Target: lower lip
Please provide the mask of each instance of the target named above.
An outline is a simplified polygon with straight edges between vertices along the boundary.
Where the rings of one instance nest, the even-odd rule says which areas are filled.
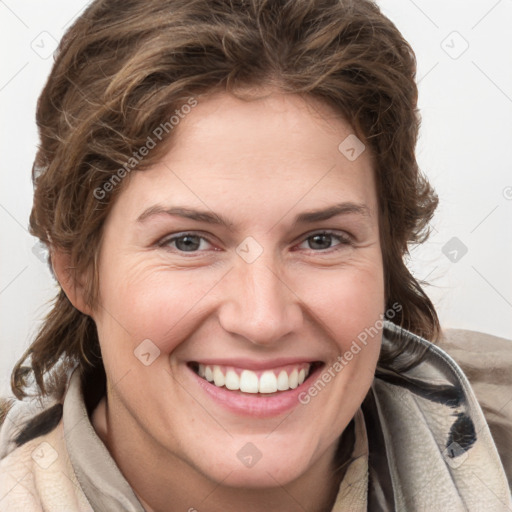
[[[199,385],[216,403],[235,414],[259,418],[265,418],[278,416],[281,414],[288,412],[301,403],[299,400],[299,395],[307,390],[316,375],[321,371],[322,365],[315,369],[301,385],[296,388],[263,396],[258,394],[243,393],[239,391],[231,391],[224,387],[218,387],[198,375],[191,369],[186,367],[194,377]]]

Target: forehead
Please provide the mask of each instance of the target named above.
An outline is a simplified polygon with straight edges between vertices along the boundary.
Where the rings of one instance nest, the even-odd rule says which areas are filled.
[[[299,96],[274,93],[248,101],[239,99],[228,93],[219,93],[203,99],[199,98],[197,105],[181,118],[174,128],[166,156],[150,169],[134,173],[119,198],[119,207],[136,213],[155,204],[170,204],[186,202],[189,206],[212,209],[236,207],[237,213],[251,216],[258,208],[263,216],[267,212],[269,216],[297,205],[307,210],[345,201],[365,203],[371,211],[376,211],[376,202],[372,158],[367,148],[355,136],[351,127],[340,115],[319,100]],[[357,158],[345,149],[354,145]]]

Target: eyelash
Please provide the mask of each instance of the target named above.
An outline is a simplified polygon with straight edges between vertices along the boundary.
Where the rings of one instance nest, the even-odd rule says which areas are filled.
[[[321,230],[307,235],[298,245],[305,243],[310,239],[316,236],[323,235],[330,236],[339,242],[335,245],[324,250],[305,249],[313,253],[325,254],[339,250],[345,246],[353,246],[354,244],[352,237],[347,234],[343,234],[327,230]],[[211,245],[214,245],[208,239],[208,237],[196,232],[181,232],[163,239],[157,243],[158,246],[171,251],[175,251],[184,255],[190,254],[191,256],[204,251],[197,250],[193,251],[182,251],[175,248],[171,248],[170,244],[180,239],[188,236],[193,237],[197,237],[205,241]]]

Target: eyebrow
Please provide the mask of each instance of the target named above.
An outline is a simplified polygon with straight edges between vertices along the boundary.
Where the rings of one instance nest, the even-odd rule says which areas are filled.
[[[167,207],[160,205],[154,205],[145,210],[137,219],[137,222],[143,222],[151,217],[162,214],[181,217],[192,220],[225,227],[231,229],[234,224],[221,216],[210,211],[193,209],[182,207]],[[349,202],[344,202],[327,208],[308,211],[298,214],[294,220],[294,224],[304,224],[313,223],[330,219],[335,216],[342,215],[356,214],[365,217],[371,217],[371,210],[364,204]]]

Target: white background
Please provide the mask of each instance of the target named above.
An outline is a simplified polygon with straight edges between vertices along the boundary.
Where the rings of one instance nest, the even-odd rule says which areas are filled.
[[[424,246],[412,250],[410,266],[418,278],[429,280],[426,290],[436,305],[443,327],[465,328],[512,338],[512,119],[512,0],[380,0],[379,4],[385,14],[391,18],[413,47],[417,55],[421,110],[423,120],[417,153],[420,166],[430,179],[440,196],[441,205],[433,222],[433,236]],[[38,141],[34,117],[36,101],[52,65],[52,51],[68,26],[86,5],[80,0],[56,1],[0,0],[0,39],[3,50],[0,71],[1,160],[0,181],[0,394],[6,392],[11,368],[32,340],[56,290],[46,266],[33,252],[35,241],[27,232],[32,196],[30,172]],[[462,256],[461,243],[468,249]]]

